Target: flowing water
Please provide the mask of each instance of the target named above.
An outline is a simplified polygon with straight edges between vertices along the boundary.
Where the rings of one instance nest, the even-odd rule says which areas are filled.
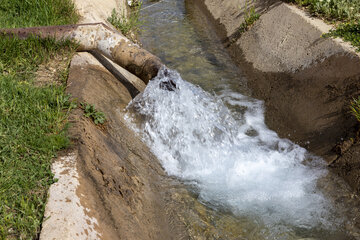
[[[334,204],[319,186],[328,173],[321,159],[311,155],[304,149],[286,139],[280,139],[275,132],[268,129],[264,122],[264,109],[262,101],[251,98],[249,90],[246,86],[246,79],[238,68],[233,63],[207,22],[206,18],[190,4],[180,0],[149,1],[144,1],[142,13],[144,24],[140,39],[145,48],[161,58],[164,63],[172,70],[164,69],[148,85],[143,94],[136,97],[129,105],[129,119],[161,162],[167,173],[179,179],[187,185],[197,203],[187,200],[190,214],[185,219],[198,235],[208,239],[349,239],[344,228],[348,222],[339,215]],[[160,83],[169,80],[175,81],[177,88],[173,91],[166,91],[158,87]],[[195,204],[208,213],[203,216],[200,210],[193,211]],[[209,233],[206,228],[218,229]],[[191,219],[194,214],[201,217]]]

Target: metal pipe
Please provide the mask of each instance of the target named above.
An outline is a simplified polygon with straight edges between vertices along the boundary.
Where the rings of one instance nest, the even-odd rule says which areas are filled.
[[[58,40],[70,39],[76,41],[79,45],[79,51],[86,51],[97,50],[102,54],[140,78],[147,84],[149,80],[155,77],[160,69],[164,65],[159,58],[142,48],[138,45],[133,43],[117,31],[109,27],[103,23],[93,23],[89,24],[84,24],[38,27],[24,28],[4,29],[0,29],[0,34],[11,36],[15,36],[21,39],[25,39],[31,36],[37,36],[41,38],[54,38]]]

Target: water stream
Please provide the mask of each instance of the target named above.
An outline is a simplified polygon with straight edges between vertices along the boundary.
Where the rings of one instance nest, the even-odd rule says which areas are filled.
[[[129,120],[161,162],[166,172],[186,183],[196,200],[205,208],[210,209],[202,229],[205,237],[206,225],[221,229],[203,239],[351,239],[344,229],[348,221],[340,216],[336,207],[319,186],[322,180],[329,175],[321,159],[311,155],[304,149],[286,139],[280,139],[275,132],[268,129],[264,122],[264,109],[263,102],[250,97],[251,92],[246,85],[246,79],[239,68],[234,64],[201,13],[182,0],[164,0],[160,2],[148,0],[144,2],[142,14],[144,22],[140,40],[146,49],[159,56],[170,69],[163,69],[156,78],[149,83],[143,94],[139,95],[129,104],[128,111]],[[159,87],[160,83],[170,78],[177,83],[176,91],[165,91]]]

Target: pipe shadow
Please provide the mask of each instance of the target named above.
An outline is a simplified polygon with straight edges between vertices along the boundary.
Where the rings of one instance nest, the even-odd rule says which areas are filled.
[[[130,94],[133,99],[141,92],[123,75],[123,74],[114,67],[112,63],[101,54],[95,50],[89,50],[88,52],[96,58],[112,75],[124,85]]]

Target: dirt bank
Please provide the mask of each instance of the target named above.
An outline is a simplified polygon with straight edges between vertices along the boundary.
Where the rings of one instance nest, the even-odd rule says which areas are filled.
[[[319,20],[312,18],[294,6],[276,1],[256,1],[254,6],[261,15],[260,19],[246,32],[240,35],[236,30],[244,20],[245,1],[235,1],[207,0],[197,1],[187,0],[194,3],[206,13],[213,22],[224,44],[238,64],[248,77],[248,83],[254,97],[264,100],[266,109],[265,117],[267,125],[282,137],[288,138],[313,152],[323,157],[329,162],[340,157],[333,149],[338,143],[355,136],[357,125],[355,118],[349,113],[349,104],[352,98],[357,97],[360,93],[360,57],[349,44],[345,43],[338,39],[327,39],[320,36],[332,27]],[[355,173],[356,177],[347,178],[350,183],[359,182],[359,175]],[[345,160],[344,164],[340,164],[337,168],[344,168]]]

